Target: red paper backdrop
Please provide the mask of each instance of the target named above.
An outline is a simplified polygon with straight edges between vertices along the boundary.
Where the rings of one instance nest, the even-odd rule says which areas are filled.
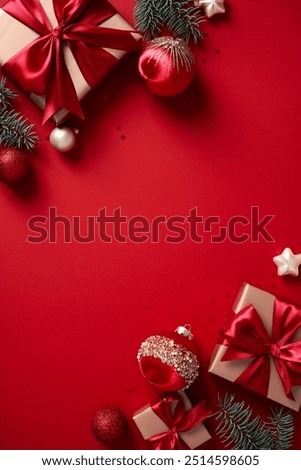
[[[163,100],[150,95],[137,76],[135,57],[125,61],[106,83],[87,102],[87,121],[80,124],[80,146],[70,158],[55,152],[47,141],[51,126],[40,127],[41,114],[27,98],[19,97],[15,105],[35,123],[42,142],[31,158],[34,174],[30,182],[13,191],[1,185],[1,245],[0,414],[0,448],[6,449],[100,449],[90,432],[90,420],[100,406],[111,405],[120,407],[129,418],[129,434],[118,447],[143,449],[146,445],[129,417],[155,394],[137,371],[136,354],[140,343],[146,336],[190,322],[201,354],[201,379],[192,387],[191,396],[196,399],[204,395],[213,409],[219,392],[235,391],[237,399],[244,399],[257,412],[268,415],[271,402],[206,373],[207,364],[219,330],[242,282],[246,281],[301,304],[301,279],[277,278],[272,258],[286,247],[301,252],[299,201],[301,81],[300,50],[300,0],[276,5],[274,0],[260,2],[228,0],[227,15],[213,19],[203,27],[209,35],[195,51],[197,58],[197,77],[190,90],[178,98]],[[158,215],[187,215],[190,208],[197,207],[201,216],[221,216],[223,223],[235,215],[249,216],[251,206],[259,206],[262,215],[276,215],[268,228],[276,243],[257,242],[212,244],[208,236],[202,245],[187,239],[184,243],[106,244],[99,241],[90,244],[64,243],[32,245],[26,242],[28,219],[35,215],[47,215],[50,205],[68,217],[94,215],[104,206],[110,212],[119,206],[126,216],[143,215],[151,219]],[[130,0],[115,0],[114,5],[131,21],[133,4]],[[294,412],[296,427],[294,447],[301,450],[300,415]],[[204,448],[223,447],[217,439],[205,443]]]

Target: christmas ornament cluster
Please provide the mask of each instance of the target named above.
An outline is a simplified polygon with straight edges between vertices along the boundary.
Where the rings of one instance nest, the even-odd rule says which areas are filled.
[[[102,0],[101,5],[96,10],[93,6],[93,0],[85,0],[85,8],[80,7],[80,2],[74,9],[64,10],[64,3],[57,0],[32,0],[35,7],[33,14],[31,0],[8,0],[1,8],[7,14],[0,17],[0,29],[3,25],[6,36],[6,43],[13,42],[15,36],[21,34],[20,25],[28,27],[28,38],[24,40],[23,49],[2,54],[0,46],[0,67],[44,112],[43,124],[51,118],[57,125],[50,134],[50,145],[59,152],[69,152],[75,148],[78,131],[66,125],[66,120],[71,116],[82,118],[81,101],[105,76],[102,72],[103,66],[108,73],[125,54],[141,49],[142,35],[147,42],[138,60],[138,72],[148,89],[157,96],[170,97],[180,94],[188,88],[195,75],[195,59],[188,42],[198,43],[204,36],[200,28],[202,22],[216,14],[225,13],[224,0],[168,0],[136,0],[134,14],[137,31],[132,28],[106,0]],[[23,121],[20,115],[9,110],[4,110],[1,115],[3,125],[0,131],[0,143],[7,141],[13,142],[11,147],[21,149],[23,145],[32,151],[37,139],[32,130],[32,126]],[[14,180],[16,183],[21,176],[21,170],[13,176],[12,168],[17,168],[12,165],[7,178],[3,172],[3,181]],[[67,54],[74,56],[77,67],[72,67]],[[3,161],[3,166],[7,166],[7,160],[12,158],[13,151]],[[4,21],[9,21],[10,28],[5,27]],[[106,18],[106,26],[101,24]],[[163,36],[163,30],[169,33]]]
[[[141,373],[151,386],[164,393],[160,397],[134,413],[133,419],[143,438],[151,449],[166,450],[195,449],[212,437],[205,426],[204,421],[211,418],[216,424],[210,428],[220,442],[237,450],[286,449],[292,447],[294,434],[294,420],[292,414],[283,408],[272,408],[270,416],[265,419],[255,416],[251,407],[244,402],[236,402],[234,394],[226,394],[223,398],[219,395],[216,406],[217,411],[209,412],[203,400],[193,407],[184,391],[195,382],[199,374],[199,358],[191,330],[190,325],[179,326],[174,332],[166,332],[148,337],[141,343],[137,357]],[[244,381],[240,384],[295,410],[300,409],[301,399],[296,397],[296,401],[288,400],[279,383],[273,394],[264,387],[269,379],[269,370],[262,371],[260,378],[260,385],[257,385],[256,371],[262,367],[264,361],[270,361],[270,353],[274,359],[281,378],[285,383],[287,378],[280,367],[285,368],[289,376],[289,364],[283,362],[281,366],[277,363],[282,356],[282,352],[275,353],[275,347],[271,346],[271,351],[265,349],[268,342],[278,341],[279,348],[288,341],[284,334],[289,335],[289,329],[293,335],[297,328],[301,329],[301,313],[295,307],[275,299],[274,321],[282,317],[284,311],[294,318],[295,324],[287,325],[286,333],[273,333],[271,339],[261,330],[255,337],[252,333],[256,326],[256,320],[251,320],[250,311],[255,315],[255,309],[252,305],[247,308],[243,307],[252,301],[264,319],[269,317],[268,309],[270,294],[246,284],[239,295],[236,304],[235,316],[229,316],[229,321],[221,333],[222,345],[217,344],[212,355],[208,371],[231,381],[238,366],[234,366],[234,371],[227,365],[227,361],[232,360],[238,361],[247,357],[255,357],[249,366],[242,361],[241,369],[249,371],[254,384]],[[288,381],[287,395],[294,384],[298,385],[299,381],[292,372],[292,381]],[[239,326],[232,326],[236,321],[238,325],[242,316],[244,323],[248,318],[248,327],[243,326],[240,334]],[[299,343],[285,345],[298,353]],[[301,358],[294,365],[295,370],[301,370]],[[254,347],[252,343],[253,335],[257,340]],[[224,350],[223,335],[228,349]],[[250,344],[247,342],[250,335]],[[257,297],[259,302],[254,302]]]
[[[224,0],[197,0],[193,1],[187,0],[180,2],[172,1],[168,2],[153,0],[137,0],[134,13],[137,29],[143,33],[147,43],[139,58],[138,69],[140,75],[149,90],[156,95],[164,97],[173,97],[183,92],[190,86],[195,74],[195,58],[188,44],[190,42],[198,43],[204,37],[199,25],[208,17],[225,12]],[[173,36],[161,36],[164,25]]]
[[[203,399],[193,406],[184,390],[188,389],[199,377],[199,357],[190,325],[178,326],[175,331],[167,331],[147,337],[141,344],[137,356],[139,366],[142,376],[160,393],[159,397],[133,413],[133,421],[150,449],[163,450],[195,449],[212,437],[203,423],[207,420],[211,420],[211,433],[225,446],[237,450],[289,449],[293,445],[294,433],[294,419],[291,413],[282,407],[272,408],[269,416],[265,418],[254,414],[251,406],[242,401],[236,401],[234,394],[226,393],[223,397],[219,394],[214,412],[208,410]],[[103,445],[109,446],[122,445],[122,441],[129,432],[130,428],[122,411],[115,407],[103,407],[98,410],[93,418],[91,429],[96,440]],[[247,304],[254,295],[259,297],[262,311],[267,307],[269,294],[246,284],[243,292],[239,293],[235,322],[240,314],[245,315],[245,309],[239,310],[245,297]],[[216,367],[216,357],[218,357],[218,349],[213,353],[209,371],[228,379],[224,371],[221,375]],[[293,306],[286,305],[293,315],[297,313]],[[283,308],[276,305],[278,315],[282,316]],[[276,400],[281,402],[281,394],[279,390]],[[247,344],[245,339],[243,344]]]

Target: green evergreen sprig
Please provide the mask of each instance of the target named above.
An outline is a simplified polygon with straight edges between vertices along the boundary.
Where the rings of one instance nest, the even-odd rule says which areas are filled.
[[[138,30],[142,33],[144,33],[144,36],[147,41],[159,36],[161,31],[163,27],[163,21],[161,12],[157,5],[159,4],[158,0],[138,0],[134,8],[134,16],[136,25]]]
[[[291,447],[294,433],[294,424],[292,415],[281,408],[272,411],[272,415],[267,419],[267,423],[263,421],[259,415],[252,419],[252,411],[250,406],[246,406],[244,401],[240,402],[235,402],[235,396],[227,394],[222,400],[219,396],[218,403],[219,410],[212,415],[218,423],[216,430],[217,435],[221,438],[226,447],[233,446],[233,449],[240,450],[287,449]]]
[[[175,36],[180,38],[187,42],[191,40],[195,43],[198,43],[203,37],[203,33],[199,30],[199,25],[204,19],[199,8],[192,6],[191,0],[182,0],[178,1],[170,0],[165,0],[165,4],[162,10],[164,23],[166,23],[169,30],[172,31]]]
[[[14,99],[17,95],[18,94],[12,91],[8,88],[6,86],[6,77],[3,76],[0,81],[0,106],[3,108],[7,108],[5,107],[11,106],[10,99]]]
[[[32,131],[34,124],[27,124],[27,119],[23,119],[20,113],[16,112],[13,110],[5,110],[0,113],[0,145],[4,144],[5,146],[15,148],[20,148],[24,147],[29,150],[33,150],[38,139],[37,135]]]
[[[13,109],[6,109],[12,106],[9,100],[13,99],[18,95],[6,86],[6,77],[2,77],[0,81],[0,145],[4,145],[13,148],[25,148],[31,151],[34,149],[36,143],[39,139],[33,130],[34,124],[28,124],[27,119],[24,119],[21,114]]]
[[[144,33],[146,41],[152,39],[160,35],[164,25],[168,28],[175,37],[180,38],[187,42],[191,40],[196,43],[204,36],[199,28],[200,23],[206,19],[202,15],[201,10],[193,5],[191,0],[137,0],[134,10],[134,15],[137,28],[140,32]]]
[[[276,450],[283,450],[288,449],[292,446],[293,442],[294,434],[294,423],[293,416],[287,411],[285,412],[282,407],[275,410],[272,409],[272,415],[267,418],[266,424],[269,428],[273,436],[274,446],[273,448]]]

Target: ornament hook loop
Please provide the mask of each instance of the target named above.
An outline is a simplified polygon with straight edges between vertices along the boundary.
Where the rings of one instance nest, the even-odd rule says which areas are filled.
[[[178,334],[188,338],[190,340],[192,340],[194,336],[191,332],[191,325],[189,324],[185,324],[184,326],[180,326],[175,329],[175,332],[178,333]]]

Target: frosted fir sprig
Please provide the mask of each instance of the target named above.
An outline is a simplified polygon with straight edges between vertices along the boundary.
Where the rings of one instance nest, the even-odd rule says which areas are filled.
[[[33,130],[34,124],[28,124],[26,119],[23,118],[20,113],[16,112],[12,109],[8,110],[6,109],[0,113],[0,144],[8,147],[15,148],[22,148],[24,147],[28,150],[32,151],[34,148],[37,141],[39,140],[38,137]]]
[[[6,85],[6,77],[3,76],[0,81],[0,145],[12,148],[18,148],[20,149],[24,147],[31,152],[34,148],[39,138],[33,130],[34,124],[28,124],[28,120],[19,113],[14,110],[10,101],[18,96],[16,92],[10,90]]]
[[[200,23],[206,20],[199,8],[194,6],[191,0],[136,0],[136,4],[134,8],[134,16],[136,25],[138,30],[143,33],[147,41],[157,37],[161,34],[164,24],[175,37],[182,39],[186,42],[192,41],[196,43],[204,36],[200,29]]]
[[[160,2],[157,0],[138,0],[134,7],[134,16],[136,25],[138,30],[142,33],[144,33],[144,36],[147,41],[159,36],[161,31],[163,27],[163,21],[161,12],[158,6]]]
[[[224,398],[218,398],[218,411],[212,415],[218,423],[216,430],[216,434],[222,441],[226,447],[232,446],[232,449],[239,450],[266,450],[277,449],[279,450],[291,448],[294,434],[294,423],[292,415],[281,407],[271,411],[271,414],[265,423],[260,416],[252,417],[252,411],[250,406],[246,406],[244,401],[240,402],[235,402],[235,395],[226,394]]]
[[[165,0],[165,4],[162,10],[163,14],[163,22],[167,24],[168,29],[176,36],[188,43],[191,39],[194,43],[198,43],[204,36],[199,27],[201,22],[205,21],[205,18],[202,14],[199,8],[195,7],[191,2],[191,0],[183,0],[179,1],[169,0]]]
[[[6,85],[6,77],[3,76],[0,81],[0,108],[5,108],[9,106],[11,106],[11,104],[9,100],[14,99],[17,95],[17,93],[10,90]]]
[[[285,410],[281,407],[275,409],[271,409],[272,414],[267,419],[266,424],[269,428],[273,436],[274,444],[274,450],[284,450],[288,449],[292,447],[294,435],[294,420],[292,414]]]

